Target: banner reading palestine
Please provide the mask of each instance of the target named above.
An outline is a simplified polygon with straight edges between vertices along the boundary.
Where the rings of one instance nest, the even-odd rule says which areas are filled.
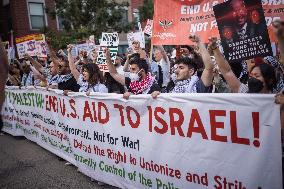
[[[256,57],[273,55],[272,50],[264,16],[264,14],[261,3],[261,0],[231,0],[224,3],[217,5],[213,7],[218,26],[223,49],[224,49],[224,54],[226,58],[229,62],[232,62],[250,59]]]
[[[279,105],[275,104],[273,94],[262,95],[252,94],[163,94],[155,100],[149,95],[137,95],[125,101],[120,94],[110,94],[94,93],[87,97],[82,93],[74,93],[67,96],[62,95],[62,91],[55,90],[51,91],[30,87],[26,89],[20,89],[16,87],[8,87],[5,92],[6,98],[2,112],[4,131],[14,136],[23,136],[76,166],[82,173],[99,181],[124,189],[259,189],[282,189],[282,171],[280,109]]]
[[[153,30],[152,43],[155,45],[177,45],[192,44],[188,37],[190,33],[196,33],[200,36],[202,41],[207,42],[209,37],[219,37],[218,29],[213,10],[213,6],[224,2],[224,0],[166,0],[168,1],[160,0],[154,0],[154,9]],[[278,0],[262,0],[262,4],[263,6],[266,23],[267,24],[271,42],[275,42],[276,41],[272,31],[272,21],[279,19],[284,19],[284,1]]]

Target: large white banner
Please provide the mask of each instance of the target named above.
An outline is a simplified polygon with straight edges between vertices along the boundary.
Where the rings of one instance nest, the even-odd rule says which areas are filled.
[[[87,98],[83,93],[74,93],[67,97],[55,92],[51,92],[31,88],[26,90],[12,89],[6,90],[6,99],[3,110],[4,131],[16,136],[24,136],[72,163],[83,173],[97,180],[122,188],[187,189],[191,188],[200,189],[207,188],[230,189],[277,189],[282,188],[282,172],[279,105],[274,104],[274,95],[222,94],[162,94],[157,100],[153,100],[150,95],[131,96],[129,100],[122,99],[122,95],[114,94],[101,94],[97,93]]]

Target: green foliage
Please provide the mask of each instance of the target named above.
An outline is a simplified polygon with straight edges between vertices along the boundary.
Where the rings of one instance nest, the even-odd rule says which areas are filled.
[[[146,21],[148,19],[153,19],[154,9],[154,4],[153,0],[144,0],[143,6],[140,6],[139,9],[140,17],[141,21]]]
[[[97,41],[101,36],[101,32],[127,32],[133,27],[133,23],[123,21],[123,14],[127,14],[126,13],[125,7],[128,7],[128,3],[117,3],[113,0],[55,0],[56,6],[56,10],[47,10],[48,14],[52,16],[55,20],[56,15],[62,19],[63,19],[62,23],[64,27],[64,30],[58,34],[48,29],[43,29],[47,36],[51,38],[51,42],[54,48],[64,47],[66,44],[86,39],[91,35],[94,35]]]

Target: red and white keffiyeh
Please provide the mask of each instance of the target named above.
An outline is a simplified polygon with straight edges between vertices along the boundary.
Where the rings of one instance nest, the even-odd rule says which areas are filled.
[[[144,94],[149,91],[154,81],[154,79],[151,75],[149,72],[144,80],[132,82],[130,84],[130,88],[133,94],[134,92],[135,96],[137,94]]]

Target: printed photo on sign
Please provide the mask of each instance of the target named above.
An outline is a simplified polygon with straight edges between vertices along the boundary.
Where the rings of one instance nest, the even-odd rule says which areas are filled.
[[[231,0],[213,7],[220,35],[222,45],[226,59],[230,62],[233,62],[250,59],[255,57],[272,55],[272,51],[269,37],[265,19],[264,14],[261,3],[261,0]]]
[[[145,40],[144,33],[142,32],[134,32],[136,33],[131,32],[127,34],[127,38],[129,47],[133,47],[132,46],[133,41],[138,41],[140,42],[140,46],[141,48],[145,48]]]
[[[119,37],[117,32],[113,33],[102,33],[102,38],[100,44],[102,46],[118,46],[119,44]]]

